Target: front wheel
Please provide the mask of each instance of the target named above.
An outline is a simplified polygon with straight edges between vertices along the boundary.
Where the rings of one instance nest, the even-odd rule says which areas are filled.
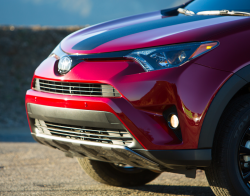
[[[218,126],[217,133],[214,140],[212,163],[211,166],[205,169],[206,175],[209,183],[215,195],[220,196],[246,196],[250,195],[250,95],[245,95],[234,100],[227,108],[222,117]]]
[[[153,180],[159,176],[161,174],[145,169],[137,168],[125,165],[109,163],[105,162],[90,160],[87,158],[77,158],[80,165],[85,172],[91,177],[95,180],[102,183],[114,186],[136,186],[143,185]]]

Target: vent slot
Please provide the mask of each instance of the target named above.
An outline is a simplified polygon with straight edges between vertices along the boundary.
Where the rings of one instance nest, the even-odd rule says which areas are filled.
[[[37,120],[36,118],[36,124],[34,125],[38,127],[38,129],[41,125],[45,125],[50,134],[54,136],[77,140],[95,142],[108,144],[121,145],[125,146],[130,145],[133,141],[133,139],[130,134],[127,130],[113,130],[101,128],[87,127],[76,126],[47,122],[41,121],[43,120]]]

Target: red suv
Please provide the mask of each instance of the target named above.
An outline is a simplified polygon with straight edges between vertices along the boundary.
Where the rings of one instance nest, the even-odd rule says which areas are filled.
[[[117,186],[142,185],[156,178],[162,172],[184,173],[188,177],[195,177],[196,169],[204,169],[211,187],[216,195],[250,195],[250,48],[250,0],[194,0],[173,8],[120,19],[96,25],[78,31],[66,37],[40,65],[35,71],[31,86],[26,95],[26,108],[32,135],[37,142],[65,152],[66,156],[77,157],[80,164],[87,174],[98,181],[107,184]]]

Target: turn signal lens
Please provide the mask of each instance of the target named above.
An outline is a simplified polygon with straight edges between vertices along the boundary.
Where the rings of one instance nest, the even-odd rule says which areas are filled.
[[[192,55],[190,58],[194,58],[214,48],[214,47],[218,45],[218,43],[216,42],[210,42],[212,43],[207,43],[200,45]]]

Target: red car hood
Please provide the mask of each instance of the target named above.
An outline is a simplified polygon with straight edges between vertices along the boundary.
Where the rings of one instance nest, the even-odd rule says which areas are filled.
[[[78,31],[66,37],[61,43],[61,49],[67,53],[73,54],[77,53],[82,54],[87,54],[102,53],[134,49],[172,44],[179,43],[201,41],[212,41],[218,38],[222,31],[230,27],[232,28],[234,24],[238,24],[239,20],[243,20],[247,17],[231,16],[178,16],[166,17],[162,16],[160,11],[116,20],[92,26]],[[225,34],[230,32],[224,31]]]

